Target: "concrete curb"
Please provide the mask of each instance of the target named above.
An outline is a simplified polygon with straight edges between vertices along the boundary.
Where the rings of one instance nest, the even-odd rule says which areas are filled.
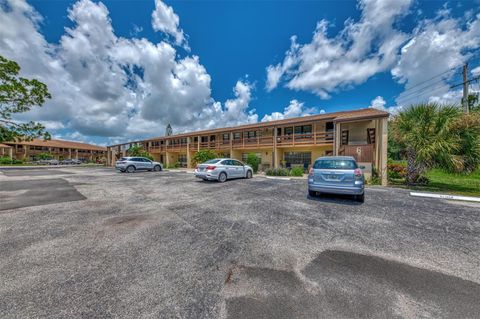
[[[289,177],[285,177],[269,176],[263,176],[264,178],[278,180],[291,180],[291,178]]]
[[[410,192],[410,196],[418,197],[435,198],[441,199],[456,200],[465,201],[480,202],[480,197],[479,197],[462,196],[458,195],[438,194],[430,193]]]
[[[0,166],[0,171],[3,170],[26,170],[45,169],[54,169],[75,168],[107,168],[110,166],[100,165],[102,164],[96,165],[83,165],[79,164],[81,165],[49,165],[27,166]]]

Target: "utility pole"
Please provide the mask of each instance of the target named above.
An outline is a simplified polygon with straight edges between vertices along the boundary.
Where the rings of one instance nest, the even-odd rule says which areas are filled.
[[[469,113],[468,96],[468,91],[469,87],[468,82],[469,84],[468,77],[468,63],[466,63],[463,67],[463,103],[464,111],[467,115]]]

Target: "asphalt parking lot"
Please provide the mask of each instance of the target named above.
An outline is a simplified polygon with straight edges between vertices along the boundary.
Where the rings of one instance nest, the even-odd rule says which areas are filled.
[[[0,318],[352,318],[420,317],[425,318],[478,318],[480,311],[480,205],[412,197],[404,190],[377,187],[366,189],[366,202],[362,204],[340,197],[307,198],[305,181],[284,181],[256,177],[250,180],[233,180],[222,184],[197,180],[192,174],[172,172],[122,174],[107,168],[65,168],[0,172]]]

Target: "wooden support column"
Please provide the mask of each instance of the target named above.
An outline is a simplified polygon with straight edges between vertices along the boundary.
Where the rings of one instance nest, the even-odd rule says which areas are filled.
[[[233,154],[233,132],[230,132],[229,135],[230,139],[229,137],[230,158],[232,158]]]
[[[339,152],[341,140],[341,123],[335,122],[334,123],[334,155],[337,156]]]
[[[191,137],[187,137],[187,168],[191,168],[192,167],[191,162],[191,158],[190,145],[190,141]]]
[[[277,148],[277,128],[275,125],[273,128],[273,144],[272,161],[272,166],[273,168],[277,168],[277,158],[276,158],[278,153]]]
[[[384,118],[382,119],[381,120],[381,136],[380,155],[380,159],[379,172],[381,180],[382,186],[387,186],[388,182],[387,167],[388,155],[387,151],[388,145],[388,118]]]
[[[295,146],[295,125],[293,125],[292,135],[293,137],[293,146]]]

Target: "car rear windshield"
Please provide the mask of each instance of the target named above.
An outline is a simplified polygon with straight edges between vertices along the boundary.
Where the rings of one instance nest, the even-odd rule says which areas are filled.
[[[331,160],[319,160],[314,163],[314,169],[355,169],[358,167],[356,162],[351,160],[343,160],[333,159]]]
[[[218,160],[220,159],[211,159],[213,160],[209,160],[205,162],[203,163],[205,164],[214,164],[220,161]]]
[[[120,161],[127,161],[130,159],[126,157],[122,157],[121,159],[120,157]]]

